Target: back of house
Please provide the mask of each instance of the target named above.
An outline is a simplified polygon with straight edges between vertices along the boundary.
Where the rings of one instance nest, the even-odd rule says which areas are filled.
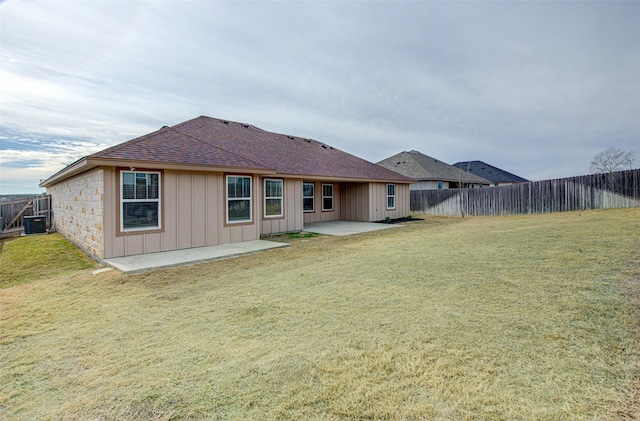
[[[82,158],[43,181],[41,185],[51,195],[55,228],[63,235],[92,255],[100,259],[254,240],[262,235],[303,230],[305,223],[336,220],[373,221],[405,217],[410,214],[409,185],[415,180],[315,140],[269,132],[248,124],[202,116],[177,125],[159,130]]]

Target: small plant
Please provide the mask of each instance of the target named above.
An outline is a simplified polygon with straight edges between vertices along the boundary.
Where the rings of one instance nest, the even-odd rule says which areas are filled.
[[[290,233],[288,236],[289,240],[290,239],[313,238],[316,237],[320,234],[316,233],[310,232],[298,232],[296,233]]]
[[[389,224],[391,223],[391,219],[388,215],[385,219],[386,223]]]

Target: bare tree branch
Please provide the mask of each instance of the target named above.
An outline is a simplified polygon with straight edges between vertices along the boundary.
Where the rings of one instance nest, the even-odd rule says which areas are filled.
[[[591,162],[589,169],[590,173],[610,173],[627,169],[631,169],[634,161],[634,151],[625,151],[621,149],[613,147],[609,147],[603,151],[596,154]]]

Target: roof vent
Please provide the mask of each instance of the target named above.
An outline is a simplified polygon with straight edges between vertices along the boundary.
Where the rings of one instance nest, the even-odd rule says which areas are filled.
[[[293,140],[296,138],[292,136],[287,136],[289,139]]]
[[[224,124],[228,125],[230,123],[227,121],[223,121],[223,125]]]
[[[323,143],[322,148],[327,149],[327,145],[324,145]]]
[[[249,125],[247,124],[243,124],[244,129],[245,128],[249,128]]]
[[[311,140],[309,139],[302,139],[304,140],[308,143],[311,143]]]

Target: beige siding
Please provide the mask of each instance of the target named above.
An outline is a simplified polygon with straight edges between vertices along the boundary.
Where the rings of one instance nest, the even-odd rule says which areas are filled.
[[[47,188],[53,199],[54,221],[58,231],[89,253],[100,258],[125,256],[259,239],[261,234],[269,234],[302,230],[305,223],[336,220],[373,221],[409,216],[409,184],[396,184],[396,209],[387,210],[387,183],[343,183],[315,181],[314,212],[303,212],[302,179],[284,179],[284,218],[265,218],[263,214],[263,179],[257,175],[252,177],[252,222],[243,224],[226,224],[225,175],[220,173],[196,173],[180,171],[163,171],[161,178],[161,213],[162,229],[158,231],[118,233],[120,202],[118,195],[120,179],[119,173],[113,168],[104,168],[85,173]],[[322,211],[322,184],[334,184],[334,211]]]
[[[262,234],[266,235],[279,233],[299,231],[303,230],[302,189],[302,180],[296,179],[285,179],[283,185],[283,203],[284,217],[270,218],[265,217],[263,213],[264,203],[262,202],[261,211],[259,217],[262,222]],[[259,199],[264,202],[264,196]]]
[[[421,182],[411,184],[411,190],[434,190],[438,189],[438,181],[419,181]],[[447,181],[442,181],[443,185],[442,188],[444,189],[448,189],[449,187],[449,182]]]
[[[395,184],[395,209],[387,209],[387,183],[370,183],[369,186],[370,193],[369,194],[370,199],[369,204],[369,221],[379,221],[384,220],[388,217],[392,219],[405,217],[410,215],[410,189],[408,184]]]
[[[343,198],[341,202],[343,219],[350,221],[369,221],[369,196],[370,192],[368,183],[344,183],[341,190]]]
[[[341,210],[341,183],[316,181],[314,190],[314,212],[304,212],[303,219],[304,217],[304,223],[308,223],[329,221],[342,219]],[[334,211],[322,211],[322,184],[334,184]],[[300,202],[302,202],[302,196],[300,196]]]
[[[56,184],[47,188],[47,193],[52,195],[53,224],[59,233],[85,251],[94,256],[100,258],[104,258],[104,238],[105,226],[103,216],[104,184],[103,185],[104,172],[100,169],[96,169]]]
[[[104,188],[110,192],[108,199],[105,199],[105,220],[110,228],[105,239],[105,258],[214,245],[259,239],[260,234],[257,216],[261,214],[260,195],[261,197],[260,178],[256,176],[252,179],[253,187],[252,191],[253,219],[251,223],[234,225],[225,224],[225,176],[221,174],[165,171],[161,177],[162,189],[162,213],[163,227],[162,232],[156,233],[133,232],[120,236],[116,235],[117,214],[119,210],[119,200],[116,187],[119,181],[117,171],[107,171],[108,175]]]

